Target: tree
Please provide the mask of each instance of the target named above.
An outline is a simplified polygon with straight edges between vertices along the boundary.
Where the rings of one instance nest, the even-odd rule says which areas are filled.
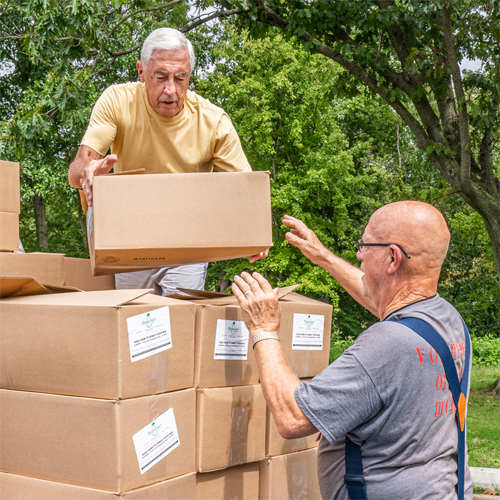
[[[216,2],[220,9],[207,17],[237,15],[234,22],[250,28],[255,36],[265,33],[264,26],[272,26],[289,36],[298,36],[305,48],[329,58],[344,67],[354,79],[363,84],[392,108],[413,133],[418,148],[425,153],[447,182],[451,190],[482,216],[492,247],[498,275],[500,280],[500,183],[496,145],[499,139],[498,111],[500,99],[500,54],[498,50],[500,5],[489,0],[358,0],[225,0]],[[465,58],[482,60],[482,69],[476,72],[461,72],[460,64]]]

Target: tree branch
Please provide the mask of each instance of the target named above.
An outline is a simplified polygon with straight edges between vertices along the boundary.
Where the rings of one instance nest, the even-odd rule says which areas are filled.
[[[469,128],[467,109],[465,95],[460,70],[456,53],[451,22],[451,4],[450,0],[446,0],[443,6],[442,15],[442,25],[448,63],[452,73],[453,83],[458,105],[458,116],[461,148],[460,167],[460,180],[463,186],[463,192],[472,193],[471,174],[471,154]]]
[[[179,29],[183,34],[190,31],[199,25],[204,24],[214,19],[224,17],[228,17],[234,15],[241,14],[247,11],[243,9],[231,9],[233,10],[218,11],[203,18],[200,16],[198,20],[187,26],[181,27]]]

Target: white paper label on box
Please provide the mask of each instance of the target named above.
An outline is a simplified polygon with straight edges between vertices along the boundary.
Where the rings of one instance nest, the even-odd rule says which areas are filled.
[[[133,435],[133,439],[141,474],[143,474],[180,445],[179,437],[173,410],[174,409],[170,408],[155,420]]]
[[[311,315],[295,313],[293,320],[293,327],[292,350],[322,350],[323,346],[324,320],[324,315]]]
[[[215,344],[214,355],[214,359],[225,360],[247,360],[249,336],[249,332],[243,321],[235,321],[219,319],[217,322]]]
[[[169,307],[167,306],[156,310],[127,318],[127,330],[128,328],[131,361],[134,362],[147,357],[171,348],[172,344]]]

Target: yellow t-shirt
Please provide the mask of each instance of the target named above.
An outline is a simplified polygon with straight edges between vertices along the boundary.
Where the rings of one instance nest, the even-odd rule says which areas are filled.
[[[118,160],[114,167],[116,173],[145,167],[147,173],[177,173],[208,172],[213,169],[221,171],[250,171],[251,167],[242,149],[238,135],[225,111],[188,89],[182,111],[173,118],[167,119],[157,114],[149,105],[143,83],[137,82],[110,86],[106,89],[96,103],[92,112],[90,122],[81,144],[90,147],[102,156],[106,155],[110,146],[112,152],[118,156]]]

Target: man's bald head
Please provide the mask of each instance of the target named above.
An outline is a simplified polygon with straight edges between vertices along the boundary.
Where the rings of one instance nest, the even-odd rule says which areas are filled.
[[[450,236],[445,219],[439,211],[427,203],[412,201],[402,201],[386,205],[377,210],[372,216],[366,229],[377,242],[394,243],[401,245],[412,258],[410,268],[416,267],[420,268],[425,267],[432,269],[441,268],[447,252]]]

